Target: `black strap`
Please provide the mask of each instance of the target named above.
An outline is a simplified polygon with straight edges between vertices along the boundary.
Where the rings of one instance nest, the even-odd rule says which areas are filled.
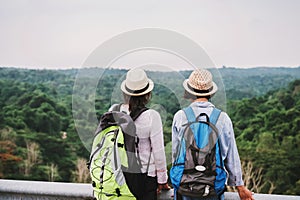
[[[148,108],[146,107],[142,107],[141,109],[137,110],[134,111],[130,113],[130,115],[134,122],[144,111],[148,110]],[[146,171],[147,174],[149,170],[149,168],[151,157],[152,148],[151,143],[150,137],[149,136],[150,148],[150,152],[148,161]],[[139,151],[138,153],[137,151],[138,156],[139,158]],[[138,151],[138,147],[137,150]]]
[[[116,192],[118,197],[122,196],[119,188],[116,188]]]
[[[140,108],[135,110],[130,113],[130,115],[134,122],[144,111],[148,110],[148,108],[146,107],[142,107]],[[120,112],[122,104],[121,102],[121,104],[117,104],[112,107],[112,111],[116,111]]]
[[[152,147],[151,141],[149,136],[150,148],[150,152],[147,166],[146,171],[147,174],[149,170],[150,161],[151,159]]]
[[[134,122],[144,111],[148,110],[148,108],[147,107],[143,107],[139,109],[137,109],[135,110],[130,113],[130,115]]]

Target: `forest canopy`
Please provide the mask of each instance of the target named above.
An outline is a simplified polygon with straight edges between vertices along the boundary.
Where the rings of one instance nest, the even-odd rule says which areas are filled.
[[[94,109],[85,108],[72,110],[72,97],[78,69],[62,70],[35,70],[12,68],[0,68],[0,178],[73,182],[88,182],[89,178],[87,174],[85,163],[89,156],[88,144],[83,146],[81,135],[77,134],[79,129],[93,134],[95,124],[91,125],[88,118],[100,117],[114,103],[120,102],[122,99],[116,86],[123,80],[127,70],[115,69],[86,69],[91,76],[99,70],[101,75],[96,90],[87,87],[92,78],[87,76],[81,89],[86,90],[86,95],[82,96],[82,100],[95,102]],[[300,164],[300,68],[257,68],[253,69],[223,68],[221,69],[211,69],[213,73],[219,73],[222,78],[226,94],[226,104],[223,109],[227,111],[233,122],[244,173],[244,177],[246,185],[257,193],[295,194],[300,195],[300,174],[298,169]],[[182,99],[183,89],[174,77],[179,75],[183,79],[188,77],[190,71],[175,72],[148,72],[151,78],[158,83],[153,90],[152,101],[148,106],[159,111],[162,115],[167,158],[170,158],[171,125],[174,113],[189,102]],[[75,125],[73,116],[82,115],[84,120],[79,121]],[[212,101],[218,103],[217,98]]]

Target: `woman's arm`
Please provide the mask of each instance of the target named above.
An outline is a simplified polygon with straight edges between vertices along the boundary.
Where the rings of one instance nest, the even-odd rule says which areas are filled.
[[[164,145],[163,131],[161,118],[159,113],[153,110],[151,113],[151,121],[152,121],[151,125],[151,129],[150,138],[151,146],[154,157],[155,166],[158,182],[159,184],[163,184],[167,183],[168,176],[167,175],[166,159]]]

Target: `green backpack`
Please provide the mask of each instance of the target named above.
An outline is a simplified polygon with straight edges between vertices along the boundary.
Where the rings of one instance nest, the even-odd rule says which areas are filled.
[[[135,181],[130,180],[131,174],[135,174],[140,172],[141,166],[140,160],[137,149],[138,145],[138,138],[136,135],[136,128],[133,119],[128,115],[124,113],[116,111],[111,111],[106,113],[102,116],[94,137],[90,159],[88,165],[92,181],[94,196],[97,200],[112,199],[117,199],[121,200],[130,199],[135,199],[136,194],[135,193],[137,189],[136,185],[132,186]],[[144,108],[135,116],[134,121],[145,109]]]

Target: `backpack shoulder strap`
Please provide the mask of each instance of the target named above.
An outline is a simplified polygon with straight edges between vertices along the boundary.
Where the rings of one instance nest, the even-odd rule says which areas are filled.
[[[121,104],[114,104],[111,110],[114,111],[120,111],[121,105],[123,104],[119,103]]]
[[[130,113],[131,118],[132,116],[133,121],[134,121],[145,111],[149,109],[146,107],[144,107],[142,108],[136,112],[132,113]]]
[[[131,112],[130,115],[133,121],[135,121],[141,114],[147,110],[149,109],[146,107],[144,107],[138,110],[139,111]],[[150,162],[152,149],[150,137],[149,136],[150,148],[150,152],[148,161],[146,171],[147,174],[149,170],[149,168]],[[141,164],[141,162],[138,148],[136,148],[137,152],[137,159],[140,166]],[[139,139],[140,138],[136,137],[136,147],[138,147]]]
[[[194,131],[198,129],[197,128],[198,125],[194,123],[192,123],[196,121],[196,117],[193,110],[191,106],[189,106],[183,109],[183,110],[187,118],[188,122],[186,125],[190,124],[189,125],[189,126],[186,127],[190,127],[192,130],[192,132],[196,132]]]
[[[215,125],[216,124],[219,117],[221,113],[221,110],[216,108],[213,108],[211,115],[209,117],[209,122]],[[184,113],[185,112],[187,119],[189,123],[194,122],[196,118],[192,108],[190,106],[183,109]]]
[[[212,111],[212,112],[209,118],[210,119],[210,123],[214,124],[215,126],[216,124],[218,119],[221,113],[221,110],[220,110],[216,108],[215,107]]]
[[[193,110],[190,105],[189,107],[184,108],[183,110],[187,118],[188,122],[190,125],[192,130],[194,131],[196,125],[192,122],[195,122],[196,120],[196,118]],[[211,115],[209,117],[209,122],[214,125],[216,125],[217,122],[220,115],[222,111],[220,109],[214,108],[213,109]]]
[[[186,116],[189,123],[194,122],[196,118],[192,108],[190,106],[183,109],[183,110]]]

